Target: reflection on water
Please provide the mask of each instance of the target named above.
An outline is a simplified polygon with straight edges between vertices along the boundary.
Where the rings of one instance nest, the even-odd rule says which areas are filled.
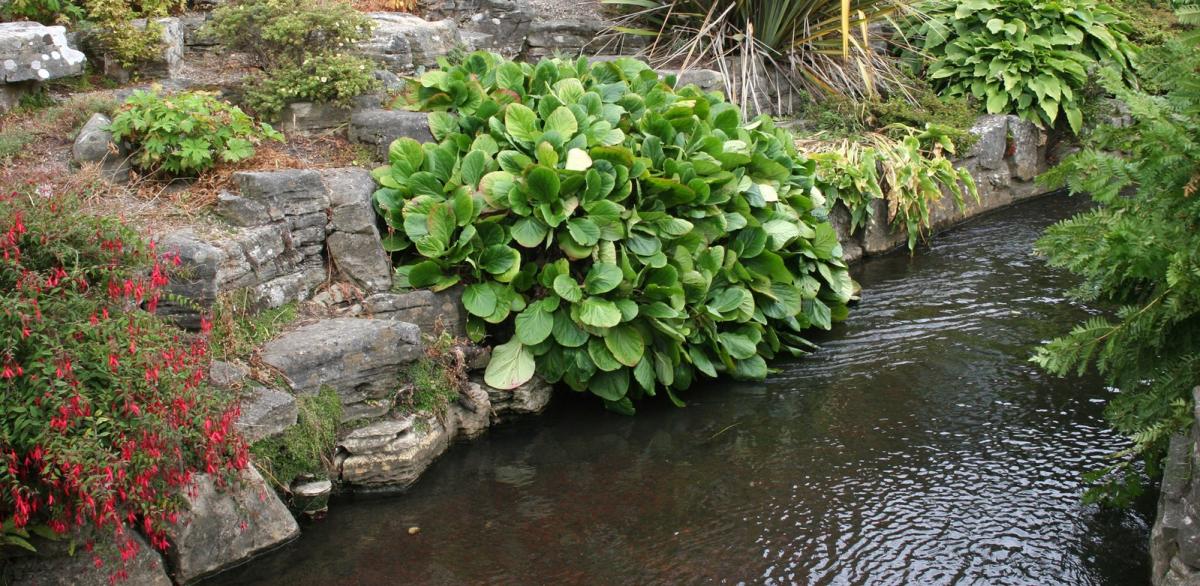
[[[486,437],[448,452],[408,494],[387,498],[339,500],[326,521],[311,525],[297,543],[212,580],[213,584],[587,583],[1030,584],[1141,584],[1147,582],[1147,511],[1105,511],[1079,503],[1079,476],[1123,443],[1102,425],[1104,389],[1096,380],[1049,379],[1026,360],[1033,345],[1062,331],[1084,313],[1063,299],[1064,278],[1030,255],[1031,243],[1048,223],[1079,209],[1075,201],[1053,196],[1001,212],[945,235],[913,259],[903,254],[872,260],[856,269],[866,294],[850,321],[818,339],[823,349],[805,360],[777,365],[780,372],[762,385],[723,381],[689,392],[686,410],[648,404],[633,418],[606,413],[595,402],[563,394],[545,416],[492,430]]]

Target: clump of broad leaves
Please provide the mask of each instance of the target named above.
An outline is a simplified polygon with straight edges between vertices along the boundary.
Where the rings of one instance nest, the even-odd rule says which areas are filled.
[[[642,62],[626,58],[605,62],[545,60],[535,65],[507,61],[490,53],[476,53],[415,80],[408,96],[411,107],[429,112],[434,144],[401,139],[390,145],[390,165],[377,169],[376,208],[389,227],[384,246],[398,257],[397,280],[402,287],[443,289],[462,284],[470,338],[497,342],[484,378],[491,386],[510,390],[538,375],[602,398],[610,409],[632,414],[636,398],[662,392],[679,405],[678,392],[701,376],[758,380],[769,374],[767,360],[783,354],[797,356],[813,348],[801,335],[808,328],[827,329],[845,314],[855,288],[819,192],[813,188],[814,164],[796,153],[791,135],[764,116],[744,124],[738,108],[692,86],[676,89]]]

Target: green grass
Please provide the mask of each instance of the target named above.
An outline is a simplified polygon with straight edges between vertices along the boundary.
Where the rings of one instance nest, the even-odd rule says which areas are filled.
[[[30,133],[19,129],[8,130],[0,131],[0,161],[6,162],[21,152],[26,145],[34,141],[34,137]]]
[[[336,445],[342,412],[340,398],[333,389],[324,386],[318,395],[299,397],[297,403],[299,412],[297,424],[289,428],[281,435],[256,441],[250,448],[252,460],[267,479],[281,489],[286,490],[297,477],[304,474],[311,474],[323,477],[331,473],[333,451]]]
[[[247,356],[262,344],[274,337],[297,317],[297,304],[293,302],[277,308],[263,310],[256,313],[251,308],[245,292],[225,295],[217,301],[213,310],[213,327],[210,337],[210,346],[214,357],[225,360]]]

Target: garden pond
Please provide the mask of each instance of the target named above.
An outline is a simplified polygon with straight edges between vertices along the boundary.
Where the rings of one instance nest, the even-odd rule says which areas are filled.
[[[940,236],[913,257],[904,252],[864,261],[854,269],[864,295],[848,321],[815,338],[822,349],[801,360],[776,363],[779,371],[762,384],[723,380],[686,392],[687,408],[677,409],[664,400],[644,403],[634,418],[603,412],[593,398],[562,391],[546,414],[505,426],[449,451],[403,496],[336,498],[325,520],[307,525],[300,540],[208,581],[209,585],[267,583],[295,586],[338,584],[546,583],[637,584],[657,583],[962,584],[1140,584],[1149,581],[1148,533],[1153,511],[1152,494],[1130,510],[1111,511],[1080,503],[1081,476],[1125,444],[1101,419],[1107,390],[1097,378],[1063,380],[1049,377],[1028,361],[1034,345],[1066,330],[1088,311],[1065,298],[1070,279],[1032,255],[1032,243],[1047,225],[1084,209],[1085,201],[1051,196],[996,212]]]

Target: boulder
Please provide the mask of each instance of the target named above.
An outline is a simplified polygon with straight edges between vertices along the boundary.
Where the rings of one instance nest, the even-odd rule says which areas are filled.
[[[383,415],[390,409],[403,367],[421,356],[420,329],[412,324],[389,320],[348,318],[333,318],[319,321],[284,334],[266,344],[260,352],[263,362],[279,371],[287,380],[293,391],[299,394],[310,395],[327,386],[335,390],[342,399],[344,421]]]
[[[295,398],[290,393],[259,386],[251,389],[247,397],[242,400],[241,413],[235,425],[249,443],[280,434],[288,428],[297,423],[298,409]]]
[[[282,214],[275,218],[268,207],[257,201],[224,191],[218,194],[215,213],[219,216],[235,226],[246,227],[260,226],[278,220],[282,219]]]
[[[369,292],[387,291],[392,286],[392,270],[388,255],[383,249],[378,234],[361,234],[341,232],[336,232],[328,236],[327,245],[330,258],[340,274]]]
[[[197,475],[191,488],[184,492],[185,505],[179,523],[167,529],[172,546],[168,556],[176,583],[189,583],[200,577],[236,564],[256,554],[291,540],[300,533],[294,517],[252,466],[240,473],[238,479],[230,486],[218,487],[213,478],[206,474]]]
[[[291,216],[322,212],[329,206],[328,196],[320,173],[313,170],[287,169],[274,171],[238,172],[233,175],[233,179],[238,185],[242,196],[258,202],[266,206],[273,217]]]
[[[108,128],[112,119],[101,113],[94,113],[81,129],[75,140],[72,150],[73,161],[78,164],[98,164],[103,179],[115,183],[128,183],[131,168],[128,149],[115,143]]]
[[[984,115],[978,119],[969,131],[979,137],[968,153],[966,157],[974,157],[982,169],[992,170],[1000,168],[1005,162],[1007,147],[1009,117],[1004,115]]]
[[[329,218],[329,235],[326,243],[330,258],[341,274],[368,292],[388,291],[392,285],[392,271],[389,256],[384,250],[376,224],[376,216],[372,204],[372,198],[376,185],[369,172],[358,168],[322,170],[322,176],[329,194],[329,198],[332,208]]]
[[[580,53],[607,29],[607,24],[599,20],[547,20],[532,23],[526,38],[526,46],[523,56],[527,59],[531,60],[548,56],[561,52],[572,56]]]
[[[172,582],[166,573],[162,558],[135,530],[127,530],[126,534],[138,544],[137,553],[121,567],[119,557],[114,552],[101,558],[105,563],[99,567],[95,566],[94,557],[80,548],[70,555],[64,542],[38,542],[38,555],[31,555],[7,561],[8,565],[0,575],[0,581],[11,586],[108,586],[112,584],[111,576],[118,570],[124,570],[129,577],[122,583],[151,586],[171,586]]]
[[[219,248],[196,236],[193,232],[184,230],[171,233],[158,243],[160,251],[179,254],[182,269],[174,273],[166,289],[168,293],[186,298],[203,308],[211,306],[218,296],[220,267],[225,260],[225,253]],[[160,302],[158,314],[172,318],[184,327],[191,329],[199,329],[200,323],[199,314],[193,306],[171,302],[169,297]]]
[[[489,397],[491,408],[494,414],[493,421],[497,421],[507,414],[515,414],[519,415],[540,413],[549,403],[553,390],[553,386],[535,375],[533,379],[515,389],[509,390],[497,389],[486,384],[481,381],[474,381],[484,389]]]
[[[182,68],[185,43],[185,28],[178,17],[165,17],[151,20],[137,19],[130,21],[131,26],[142,31],[149,27],[157,28],[160,32],[161,43],[154,57],[148,61],[139,63],[131,70],[123,65],[111,55],[101,55],[102,69],[105,75],[122,83],[127,82],[135,76],[139,78],[165,78],[169,79],[178,77]]]
[[[455,337],[465,337],[467,315],[461,301],[461,288],[456,287],[440,292],[421,290],[399,293],[378,293],[367,297],[363,302],[363,309],[367,314],[377,318],[401,321],[416,324],[422,332],[432,335],[445,331]]]
[[[69,46],[64,26],[46,26],[32,22],[9,22],[0,24],[0,81],[11,83],[26,81],[38,82],[83,74],[85,60],[83,53]]]
[[[352,112],[351,108],[322,103],[302,102],[293,102],[284,107],[278,117],[278,125],[280,129],[288,132],[324,130],[344,125],[348,122]]]
[[[1041,159],[1039,151],[1042,140],[1041,130],[1031,122],[1023,121],[1019,117],[1010,115],[1008,122],[1008,130],[1012,140],[1012,153],[1013,175],[1018,179],[1024,181],[1031,181],[1039,174]]]
[[[671,75],[676,75],[676,86],[681,87],[689,85],[695,85],[704,91],[714,91],[723,92],[725,88],[725,83],[723,75],[719,71],[708,69],[702,69],[690,68],[682,71],[675,69],[665,69],[659,70],[660,74],[665,77]]]
[[[488,391],[481,385],[475,382],[468,382],[462,391],[457,401],[449,406],[449,418],[457,428],[456,437],[463,439],[472,439],[482,434],[491,425],[492,407]]]
[[[209,369],[209,380],[212,385],[218,388],[229,389],[240,387],[250,373],[249,368],[240,364],[228,362],[220,360],[212,360]]]
[[[438,58],[448,55],[460,42],[456,24],[450,19],[431,22],[410,14],[383,12],[367,14],[375,23],[372,39],[359,44],[359,48],[366,56],[375,60],[391,71],[409,71],[419,67],[435,66]]]
[[[338,447],[349,454],[367,454],[380,451],[395,451],[409,446],[414,438],[413,429],[415,417],[409,416],[401,418],[378,421],[351,431],[340,440]]]
[[[455,432],[437,419],[430,416],[422,419],[415,424],[400,438],[374,449],[346,455],[341,462],[340,469],[342,481],[357,489],[374,490],[401,490],[413,484],[428,467],[449,445]]]
[[[371,148],[381,160],[387,160],[390,144],[398,138],[404,137],[411,138],[421,143],[435,141],[430,131],[427,113],[398,110],[385,110],[378,109],[356,112],[350,117],[349,137],[351,141],[366,145]]]
[[[318,257],[317,262],[313,265],[301,266],[299,270],[252,286],[249,290],[249,299],[252,307],[259,309],[280,307],[293,301],[303,301],[308,300],[313,289],[327,280],[327,274]]]

